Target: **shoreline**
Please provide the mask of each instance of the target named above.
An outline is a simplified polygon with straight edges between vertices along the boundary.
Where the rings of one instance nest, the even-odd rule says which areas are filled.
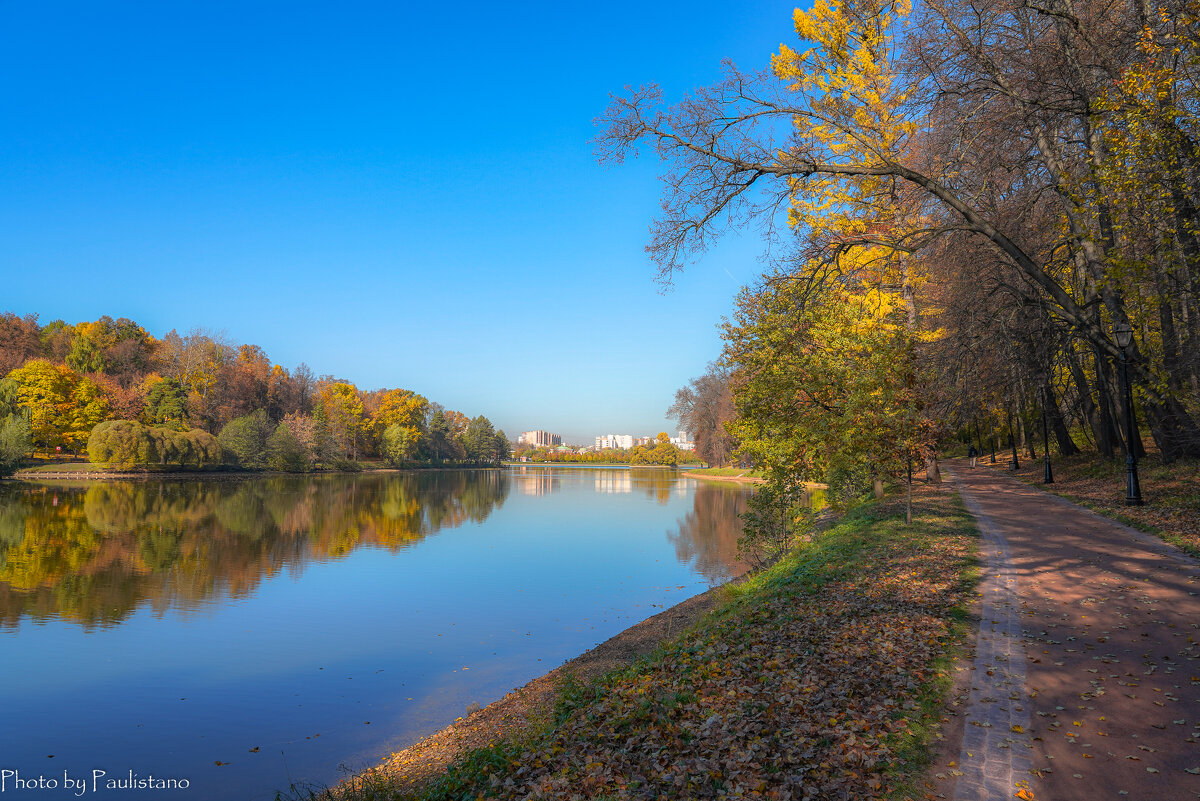
[[[408,473],[453,470],[487,470],[534,466],[541,467],[569,467],[632,468],[629,464],[519,463],[506,463],[499,465],[425,465],[413,467],[382,467],[368,466],[358,470],[315,470],[307,472],[293,472],[269,470],[218,469],[214,470],[123,470],[111,468],[44,470],[22,468],[0,481],[38,482],[43,481],[75,481],[138,480],[240,479],[260,477],[306,477],[328,475],[358,475],[384,473]],[[744,483],[761,483],[762,479],[746,477],[708,476],[701,475],[689,477]],[[676,470],[686,477],[693,471],[685,468],[645,465],[633,465],[640,469]]]
[[[730,483],[745,484],[762,484],[765,480],[761,478],[742,475],[734,476],[703,474],[694,474],[694,471],[687,471],[682,476],[698,480],[715,481]]]
[[[443,773],[454,760],[473,750],[520,737],[553,714],[560,687],[567,682],[588,683],[612,671],[626,667],[683,633],[719,606],[724,599],[726,587],[746,579],[745,571],[728,581],[683,601],[626,629],[557,667],[506,694],[501,698],[402,749],[383,757],[378,763],[329,788],[332,797],[337,798],[339,789],[361,784],[386,786],[391,791],[416,791]]]
[[[385,473],[430,472],[448,470],[481,470],[504,469],[493,465],[455,465],[451,466],[428,466],[399,468],[387,467],[365,467],[360,470],[316,470],[304,473],[266,470],[206,470],[124,471],[103,469],[89,470],[36,471],[18,470],[5,480],[26,482],[57,481],[149,480],[232,479],[236,480],[265,477],[304,477],[342,475],[348,476]]]

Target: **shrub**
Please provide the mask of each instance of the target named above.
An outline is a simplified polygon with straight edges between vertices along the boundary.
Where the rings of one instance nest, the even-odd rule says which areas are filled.
[[[221,464],[225,458],[224,450],[216,438],[199,428],[183,432],[160,426],[146,426],[131,420],[112,420],[101,423],[94,428],[88,440],[89,460],[93,463],[108,466],[125,468],[150,465],[204,468]]]
[[[11,475],[19,465],[31,448],[31,432],[29,422],[22,414],[8,414],[0,424],[0,477]]]
[[[250,414],[233,419],[223,427],[218,437],[220,444],[234,455],[238,464],[251,468],[261,468],[266,466],[267,458],[267,442],[275,429],[265,411],[258,410]]]
[[[149,428],[133,420],[112,420],[102,422],[94,427],[88,439],[87,448],[89,461],[96,464],[124,468],[150,463],[155,459],[154,440]]]
[[[739,557],[759,568],[773,564],[790,550],[798,538],[812,531],[813,515],[802,485],[787,483],[775,478],[760,486],[748,501],[747,511],[743,515],[743,533],[738,542]]]
[[[285,423],[280,423],[266,441],[266,465],[273,470],[292,472],[305,472],[312,468],[305,445],[295,435],[290,427]]]

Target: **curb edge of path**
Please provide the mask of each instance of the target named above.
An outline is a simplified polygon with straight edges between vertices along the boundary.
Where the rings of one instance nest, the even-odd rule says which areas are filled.
[[[979,586],[979,620],[962,744],[958,761],[960,774],[954,788],[954,801],[988,801],[1013,798],[1018,790],[1027,787],[1033,761],[1025,751],[1033,746],[1029,735],[1030,701],[1026,685],[1026,657],[1024,653],[1016,572],[1012,565],[1007,540],[960,480],[954,468],[946,468],[967,510],[976,520],[982,538],[980,560],[983,573]]]

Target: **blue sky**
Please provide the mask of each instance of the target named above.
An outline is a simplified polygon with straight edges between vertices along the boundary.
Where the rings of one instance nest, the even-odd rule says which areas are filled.
[[[106,314],[133,318],[155,335],[201,327],[261,346],[275,362],[344,377],[364,389],[401,386],[472,415],[483,413],[510,434],[541,427],[581,442],[601,433],[653,433],[668,426],[663,414],[677,390],[721,350],[717,327],[739,286],[756,279],[761,248],[753,233],[723,242],[662,294],[643,248],[658,201],[660,164],[648,154],[623,166],[602,167],[593,156],[594,120],[624,85],[659,82],[670,99],[716,80],[723,57],[748,70],[763,67],[781,42],[795,43],[789,2],[613,2],[602,4],[225,3],[6,3],[0,12],[0,270],[4,284],[2,310],[76,322]]]

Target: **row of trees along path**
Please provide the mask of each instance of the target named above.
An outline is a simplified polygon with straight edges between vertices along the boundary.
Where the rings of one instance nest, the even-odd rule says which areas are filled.
[[[949,469],[981,531],[980,625],[975,656],[970,665],[970,690],[948,727],[955,748],[941,760],[927,787],[932,797],[960,799],[1042,799],[1092,801],[1105,798],[1168,801],[1200,797],[1200,573],[1200,562],[1167,544],[1004,475],[997,469],[957,462]]]

